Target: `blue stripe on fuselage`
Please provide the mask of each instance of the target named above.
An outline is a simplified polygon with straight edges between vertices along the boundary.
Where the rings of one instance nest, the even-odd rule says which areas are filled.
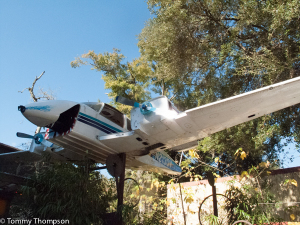
[[[103,131],[107,133],[117,133],[116,131],[109,128],[90,119],[86,117],[82,116],[79,116],[79,119],[84,121],[80,121],[83,122],[87,124],[96,127],[94,128],[104,129]]]
[[[123,132],[123,131],[116,128],[104,122],[90,116],[80,112],[77,120],[86,124],[94,127],[108,134],[113,133]]]
[[[80,117],[76,120],[78,121],[86,124],[87,125],[91,126],[97,129],[102,131],[107,134],[111,134],[112,132],[106,130],[106,129],[95,124],[85,120],[85,119],[82,118],[84,117]]]

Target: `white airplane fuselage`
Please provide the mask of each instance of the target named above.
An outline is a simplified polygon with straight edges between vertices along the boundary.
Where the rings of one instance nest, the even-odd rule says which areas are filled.
[[[98,163],[105,164],[107,156],[111,154],[127,153],[126,164],[126,168],[132,168],[141,169],[178,174],[181,170],[166,153],[162,152],[158,153],[167,147],[165,145],[140,130],[141,121],[145,120],[143,124],[153,126],[161,121],[164,116],[160,113],[171,115],[179,114],[174,109],[168,112],[168,100],[164,95],[153,100],[152,103],[161,109],[157,111],[145,116],[137,110],[134,122],[132,122],[123,114],[113,107],[104,103],[79,103],[68,101],[57,100],[34,103],[24,106],[22,114],[34,124],[38,126],[43,126],[48,128],[45,135],[45,139],[64,149],[56,152],[58,154],[66,157],[70,160],[75,160],[89,158]],[[54,153],[57,150],[53,149]],[[165,111],[161,110],[165,108]]]

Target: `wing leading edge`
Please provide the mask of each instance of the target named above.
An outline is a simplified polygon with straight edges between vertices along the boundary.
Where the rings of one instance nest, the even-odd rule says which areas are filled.
[[[173,150],[179,151],[180,150],[184,150],[196,145],[198,140],[217,132],[248,121],[293,105],[300,103],[300,77],[299,77],[249,92],[212,103],[188,110],[180,114],[175,118],[175,122],[184,130],[184,134],[179,138],[176,139],[173,144]]]

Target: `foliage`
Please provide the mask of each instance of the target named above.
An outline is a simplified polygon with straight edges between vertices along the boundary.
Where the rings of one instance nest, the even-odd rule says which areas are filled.
[[[144,225],[166,224],[166,206],[167,208],[166,190],[167,186],[166,186],[168,178],[163,176],[159,174],[146,171],[137,171],[127,170],[127,176],[137,181],[139,186],[138,192],[134,191],[132,194],[132,198],[139,196],[140,198],[138,205],[135,208],[125,207],[125,211],[131,213],[125,213],[126,217],[126,224],[146,224]]]
[[[242,177],[241,186],[236,185],[236,180],[230,181],[230,188],[226,191],[226,195],[230,198],[231,204],[232,202],[234,208],[234,212],[231,216],[230,220],[233,222],[237,220],[246,220],[254,224],[260,224],[281,221],[281,218],[274,216],[275,195],[271,191],[272,184],[266,179],[260,179],[264,176],[266,176],[269,165],[268,163],[261,163],[260,166],[253,167],[247,171],[244,171],[241,176]]]
[[[221,224],[218,219],[218,217],[214,215],[210,215],[209,217],[208,215],[207,221],[209,221],[209,224],[214,225],[221,225]]]
[[[93,69],[103,72],[102,78],[105,82],[105,88],[112,91],[107,95],[114,100],[116,96],[120,95],[127,98],[132,99],[138,102],[143,102],[150,98],[150,94],[147,90],[150,83],[149,79],[152,73],[151,68],[147,62],[142,58],[136,59],[131,62],[124,63],[125,56],[118,51],[120,50],[114,49],[113,53],[106,52],[102,54],[97,54],[93,51],[90,51],[86,54],[81,55],[83,56],[77,58],[71,62],[71,66],[74,68],[78,67],[82,65],[91,65]],[[112,101],[112,104],[118,108],[122,112],[130,116],[130,111],[131,107],[127,106]]]
[[[296,0],[274,1],[276,0],[260,1],[236,0],[224,1],[198,0],[194,1],[148,0],[148,6],[156,16],[149,21],[139,36],[138,45],[143,56],[150,62],[156,65],[157,71],[161,70],[165,81],[169,81],[169,91],[177,94],[173,100],[177,107],[183,110],[202,105],[294,77],[299,76],[299,62],[300,41],[299,25],[300,7]],[[226,174],[232,174],[243,171],[256,165],[262,161],[262,156],[267,157],[269,161],[275,162],[284,146],[280,141],[286,137],[287,143],[294,141],[299,142],[299,115],[299,106],[293,106],[275,113],[212,135],[199,143],[200,157],[202,161],[212,163],[216,156],[220,157],[225,164],[219,163],[218,167],[222,170],[229,164]],[[241,146],[249,158],[241,163],[239,167],[235,167],[234,158],[234,152]]]
[[[224,86],[225,82],[230,85],[235,84],[236,89],[226,88],[226,95],[230,96],[241,91],[252,89],[259,86],[276,82],[295,76],[299,71],[299,25],[298,20],[300,12],[300,8],[297,0],[274,1],[276,0],[260,1],[236,0],[224,1],[198,0],[194,1],[148,0],[149,7],[156,16],[148,22],[139,37],[139,46],[142,52],[148,59],[162,64],[175,74],[173,76],[183,76],[196,82],[189,83],[194,87],[201,86],[201,90],[196,89],[196,91],[207,92],[208,97],[209,87],[212,91],[211,95],[223,94],[214,87],[210,87],[212,83]]]
[[[284,182],[284,184],[288,185],[292,185],[291,184],[297,187],[298,185],[296,180],[294,179],[286,179]]]
[[[31,216],[35,218],[46,219],[68,219],[71,224],[101,224],[101,215],[106,212],[109,206],[108,203],[113,197],[110,189],[108,180],[97,172],[88,172],[86,169],[86,165],[76,165],[69,163],[56,163],[53,165],[45,168],[34,174],[34,175],[27,185],[23,187],[22,192],[28,199],[27,206],[31,211]]]

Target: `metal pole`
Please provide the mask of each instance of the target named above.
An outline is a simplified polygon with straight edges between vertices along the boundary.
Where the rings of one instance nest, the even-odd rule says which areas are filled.
[[[122,171],[120,175],[120,178],[116,177],[117,194],[118,198],[118,207],[117,209],[118,221],[119,219],[118,224],[122,225],[123,224],[122,219],[122,211],[123,201],[124,189],[125,173],[126,155],[125,153],[122,153],[118,155],[121,159],[122,163]]]

